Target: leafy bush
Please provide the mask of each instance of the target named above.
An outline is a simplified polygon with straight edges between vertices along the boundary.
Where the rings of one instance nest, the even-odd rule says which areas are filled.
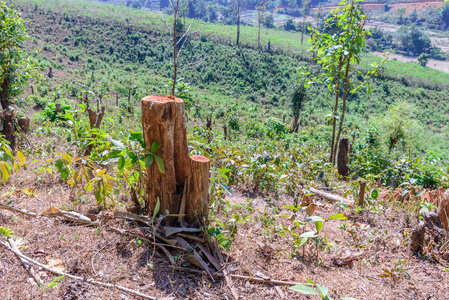
[[[49,103],[47,107],[40,115],[41,122],[42,121],[48,121],[52,122],[59,121],[65,121],[67,120],[65,116],[64,115],[66,112],[71,110],[72,108],[70,105],[66,104],[61,104],[61,113],[58,114],[56,111],[56,107],[55,103]]]

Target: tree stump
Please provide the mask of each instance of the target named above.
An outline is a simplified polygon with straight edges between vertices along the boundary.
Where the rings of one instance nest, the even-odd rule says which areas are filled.
[[[54,78],[53,77],[52,67],[49,67],[48,77],[50,78]]]
[[[95,128],[99,128],[100,126],[105,113],[105,108],[106,107],[102,106],[100,111],[98,112],[96,112],[89,108],[87,110],[89,118],[90,124],[91,129]],[[87,148],[85,152],[85,156],[89,156],[91,153],[94,145],[92,144],[90,144]],[[96,138],[96,135],[93,135],[93,138]]]
[[[224,135],[224,140],[227,140],[227,125],[223,125]]]
[[[347,165],[348,161],[349,142],[348,138],[344,138],[340,139],[338,156],[338,160],[337,164],[338,172],[341,176],[347,176],[349,172],[349,169]]]
[[[190,176],[191,164],[188,152],[185,123],[185,108],[184,103],[180,98],[149,96],[142,99],[142,123],[144,139],[148,150],[150,149],[153,142],[159,142],[159,148],[155,154],[162,158],[164,164],[165,174],[161,173],[156,163],[152,163],[147,169],[148,200],[145,204],[145,210],[148,214],[153,212],[159,198],[160,206],[159,212],[164,213],[168,210],[172,214],[178,214],[180,207],[182,193],[187,177]]]
[[[188,187],[186,192],[187,221],[192,224],[203,224],[203,217],[206,221],[208,219],[209,205],[210,200],[209,193],[210,167],[210,159],[200,155],[191,156],[191,175],[189,179]]]
[[[359,194],[358,205],[360,206],[364,206],[364,198],[365,192],[366,182],[362,180],[359,181],[360,187]]]
[[[61,113],[61,104],[60,103],[56,103],[55,106],[56,111],[58,114]]]
[[[100,112],[96,112],[89,108],[87,110],[89,118],[91,128],[99,128],[99,127],[101,124],[102,119],[105,113],[105,108],[103,105],[99,111]]]
[[[26,117],[20,117],[18,120],[18,124],[21,129],[25,134],[28,133],[30,124],[30,119]]]

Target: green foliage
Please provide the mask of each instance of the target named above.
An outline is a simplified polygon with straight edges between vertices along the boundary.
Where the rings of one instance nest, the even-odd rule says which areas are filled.
[[[2,226],[0,226],[0,236],[11,237],[14,233],[13,231]]]
[[[429,55],[426,53],[421,53],[418,57],[417,59],[419,63],[422,67],[426,67],[427,64],[429,59]]]
[[[332,118],[332,137],[331,144],[330,161],[334,162],[336,157],[337,147],[344,122],[346,107],[346,100],[366,85],[369,94],[371,91],[371,87],[365,83],[370,78],[378,74],[379,70],[379,66],[374,62],[371,66],[366,75],[366,80],[354,88],[352,78],[351,78],[353,66],[360,63],[362,52],[366,42],[365,37],[370,34],[364,27],[366,20],[366,16],[357,1],[348,1],[344,0],[340,4],[345,6],[342,10],[338,9],[332,10],[329,17],[325,19],[324,33],[314,28],[312,32],[310,40],[312,44],[311,51],[315,53],[315,59],[322,69],[324,73],[319,74],[315,80],[326,85],[330,94],[334,96],[335,100]],[[343,103],[340,116],[337,115],[340,98],[342,99]],[[336,135],[337,118],[339,118],[339,127],[338,132]]]
[[[16,10],[8,6],[2,1],[0,4],[0,30],[1,34],[0,45],[0,51],[2,58],[0,61],[0,82],[2,90],[0,94],[2,108],[7,110],[10,98],[21,93],[25,84],[31,76],[32,66],[32,62],[23,49],[23,42],[28,39],[28,37],[25,30],[24,21]]]
[[[49,103],[45,109],[41,112],[39,118],[43,121],[55,122],[58,121],[67,121],[67,118],[65,117],[65,113],[73,109],[72,108],[71,106],[67,104],[61,104],[61,111],[59,114],[56,110],[56,104],[54,103]]]

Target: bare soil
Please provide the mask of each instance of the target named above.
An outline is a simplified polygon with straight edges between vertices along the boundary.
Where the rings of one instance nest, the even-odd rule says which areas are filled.
[[[323,232],[328,239],[336,244],[337,251],[321,252],[310,246],[295,252],[291,236],[283,237],[278,233],[281,225],[293,227],[293,220],[275,216],[287,212],[282,206],[292,204],[292,198],[265,194],[249,194],[236,191],[226,199],[241,206],[231,208],[222,204],[216,214],[216,219],[229,224],[230,219],[236,220],[236,231],[232,249],[226,253],[232,273],[254,277],[262,274],[276,280],[303,282],[310,279],[330,289],[330,295],[336,299],[343,297],[353,297],[359,299],[446,299],[449,292],[449,275],[443,268],[447,262],[437,263],[408,255],[408,237],[418,220],[417,215],[402,207],[408,206],[391,202],[380,212],[344,210],[322,199],[313,197],[318,209],[315,214],[325,217],[342,212],[349,216],[347,221],[328,221]],[[58,219],[42,217],[37,219],[2,210],[0,214],[0,225],[13,230],[16,236],[24,238],[22,252],[44,264],[55,259],[61,259],[67,273],[116,284],[163,299],[233,299],[224,279],[217,277],[213,281],[207,276],[174,271],[165,256],[157,251],[152,259],[153,248],[144,243],[139,245],[135,239],[95,228],[83,226]],[[118,291],[64,279],[58,285],[44,292],[30,281],[19,260],[11,253],[3,249],[0,253],[0,299],[139,299]],[[8,186],[1,189],[2,194],[14,187],[15,192],[2,198],[2,204],[12,200],[12,206],[40,213],[53,206],[86,214],[95,214],[99,212],[91,195],[76,205],[69,200],[69,187],[54,175],[38,175],[29,170],[14,175]],[[313,299],[291,291],[285,285],[280,287],[234,279],[234,286],[241,299]],[[115,221],[101,226],[111,226],[144,232],[137,224]],[[337,266],[338,262],[344,258],[358,255],[350,266]],[[56,275],[40,271],[46,286]],[[26,188],[35,189],[35,196],[29,196],[20,191]],[[177,260],[179,266],[195,268],[186,264],[181,255]],[[318,265],[317,254],[321,263]]]

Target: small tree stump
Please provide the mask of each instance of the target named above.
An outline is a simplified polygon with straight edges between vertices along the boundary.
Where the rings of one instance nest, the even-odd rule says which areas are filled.
[[[191,157],[191,175],[186,193],[187,221],[192,224],[203,224],[203,217],[206,221],[208,217],[210,199],[209,192],[210,168],[210,160],[204,156],[196,155]]]
[[[53,77],[52,67],[49,67],[48,77],[50,78],[54,78]]]
[[[227,125],[225,125],[223,126],[224,134],[224,140],[227,140]]]
[[[55,107],[57,113],[61,113],[61,104],[60,103],[57,103],[56,102]]]
[[[21,129],[25,134],[28,133],[30,124],[30,119],[26,117],[20,117],[18,120],[18,124]]]
[[[338,157],[338,164],[337,162],[338,173],[342,176],[347,176],[349,172],[349,169],[347,165],[348,161],[349,142],[348,138],[342,138],[341,140],[340,138]]]
[[[89,116],[90,126],[92,128],[99,128],[101,124],[102,119],[105,113],[105,108],[103,105],[98,113],[89,108],[87,110]]]
[[[184,103],[180,98],[149,96],[142,99],[142,123],[144,139],[148,150],[150,149],[153,142],[159,142],[159,147],[156,154],[161,157],[164,163],[165,174],[161,173],[156,162],[152,163],[147,169],[148,199],[145,205],[145,210],[148,214],[153,212],[159,198],[160,204],[159,212],[164,212],[167,210],[173,214],[177,214],[180,208],[181,196],[187,176],[190,176],[190,158],[188,154],[188,149],[185,124],[185,108]]]
[[[364,206],[364,198],[365,192],[366,182],[362,180],[359,181],[360,187],[359,194],[358,205],[360,206]]]
[[[102,106],[100,111],[98,112],[96,112],[89,108],[87,110],[89,118],[90,124],[91,129],[95,128],[99,128],[101,124],[102,119],[105,113],[105,108],[106,107]],[[90,144],[86,150],[85,152],[85,156],[89,156],[91,153],[94,145],[92,144]],[[93,135],[93,138],[96,138],[96,135]]]

